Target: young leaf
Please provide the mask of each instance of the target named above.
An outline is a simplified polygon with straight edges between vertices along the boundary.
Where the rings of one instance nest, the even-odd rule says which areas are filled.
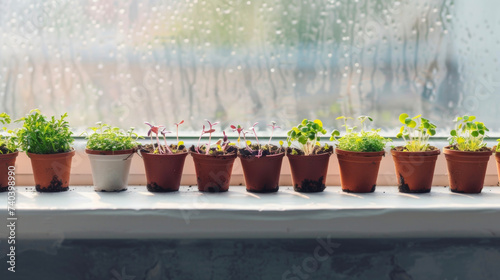
[[[399,121],[404,124],[406,124],[406,120],[409,116],[407,115],[409,114],[403,113],[399,116]]]

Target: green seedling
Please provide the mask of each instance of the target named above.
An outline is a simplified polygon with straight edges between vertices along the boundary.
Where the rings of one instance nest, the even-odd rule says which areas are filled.
[[[132,127],[126,132],[121,129],[117,127],[113,127],[109,125],[98,122],[95,127],[89,127],[90,133],[86,132],[82,133],[86,136],[87,142],[86,148],[88,149],[102,151],[117,151],[131,149],[135,148],[138,144],[137,139],[141,138],[134,132],[134,128]]]
[[[330,139],[330,141],[337,141],[337,148],[341,150],[357,152],[374,152],[383,151],[387,142],[392,141],[379,135],[380,129],[374,130],[366,131],[366,125],[367,121],[373,121],[372,117],[366,116],[361,116],[357,118],[361,126],[360,132],[356,132],[357,126],[351,127],[348,125],[348,121],[353,119],[349,117],[340,116],[336,120],[343,120],[344,124],[341,126],[345,128],[345,135],[340,138],[340,133],[338,130],[334,130]]]
[[[436,135],[436,126],[427,119],[423,118],[419,115],[412,118],[410,118],[408,114],[403,113],[399,116],[399,120],[403,125],[400,130],[396,137],[401,138],[405,141],[405,146],[406,150],[410,152],[427,151],[430,146],[428,142],[430,137]]]
[[[315,146],[320,146],[320,134],[324,135],[328,132],[323,128],[323,124],[321,120],[317,119],[313,121],[306,119],[304,119],[300,124],[294,127],[289,131],[287,133],[287,142],[289,147],[295,141],[299,143],[300,147],[305,155],[310,155],[314,153]]]
[[[450,145],[456,147],[460,151],[477,151],[486,146],[486,143],[484,143],[485,133],[490,130],[481,122],[473,121],[477,118],[474,116],[469,116],[465,115],[462,117],[457,117],[455,120],[456,124],[455,129],[451,130],[450,135],[452,135],[448,138]]]
[[[72,144],[74,140],[72,136],[73,133],[70,130],[69,123],[65,120],[68,116],[67,113],[63,114],[58,120],[53,116],[49,118],[42,114],[38,109],[33,109],[27,116],[15,121],[18,122],[22,122],[24,126],[15,131],[18,141],[19,147],[24,151],[37,154],[50,154],[68,152],[72,150],[71,144]]]

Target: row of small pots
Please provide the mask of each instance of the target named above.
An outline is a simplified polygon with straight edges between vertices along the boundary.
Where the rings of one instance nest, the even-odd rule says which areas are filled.
[[[364,193],[375,191],[380,162],[386,152],[352,152],[335,149],[339,162],[342,191]],[[445,146],[444,153],[447,161],[450,181],[450,189],[455,192],[468,193],[480,193],[483,187],[487,163],[493,151],[465,152],[450,149]],[[393,149],[391,152],[393,156],[401,192],[414,193],[430,192],[434,172],[435,164],[440,151],[436,150],[425,152],[401,152]],[[126,189],[132,156],[136,153],[134,149],[111,152],[87,150],[91,163],[95,189],[99,191],[120,191]],[[179,189],[185,159],[188,153],[160,154],[140,153],[145,165],[148,190],[152,192],[171,192]],[[31,160],[37,191],[46,192],[64,191],[68,189],[71,163],[75,150],[67,153],[44,155],[27,153]],[[319,192],[324,191],[330,153],[306,156],[287,154],[290,164],[294,190],[300,192]],[[247,190],[251,192],[278,192],[282,160],[285,154],[281,153],[258,158],[239,156],[242,164]],[[199,191],[212,192],[223,192],[228,190],[233,164],[237,155],[214,156],[195,153],[191,153],[194,161]],[[18,152],[0,156],[0,191],[7,191],[8,179],[8,167],[14,165]],[[500,153],[496,153],[497,164],[500,172]]]

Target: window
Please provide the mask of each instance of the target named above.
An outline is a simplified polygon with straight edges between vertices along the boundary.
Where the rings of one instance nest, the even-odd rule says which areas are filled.
[[[340,124],[335,121],[336,116],[366,114],[374,117],[378,126],[393,130],[400,112],[423,113],[443,128],[451,126],[451,121],[456,115],[466,113],[475,114],[493,129],[500,130],[500,120],[498,111],[500,64],[497,53],[500,42],[498,13],[500,2],[492,0],[468,1],[436,0],[419,1],[367,0],[223,0],[79,1],[59,0],[47,1],[7,1],[0,6],[0,108],[18,118],[35,107],[48,114],[70,113],[70,123],[75,127],[84,128],[100,120],[125,127],[143,127],[143,121],[171,124],[185,118],[184,130],[197,131],[205,118],[221,120],[224,127],[234,122],[248,123],[276,121],[286,128],[304,118],[320,117],[329,128]]]

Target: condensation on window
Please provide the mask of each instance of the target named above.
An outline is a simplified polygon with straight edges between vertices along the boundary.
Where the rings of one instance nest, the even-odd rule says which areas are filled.
[[[466,1],[436,0],[419,1],[369,0],[202,0],[125,1],[10,0],[0,4],[0,110],[20,117],[33,108],[40,108],[45,114],[61,114],[68,111],[72,126],[83,128],[101,121],[124,127],[143,127],[143,121],[170,125],[183,119],[187,122],[181,129],[187,131],[199,130],[205,119],[221,121],[225,128],[231,124],[249,125],[259,121],[262,129],[273,119],[282,127],[288,127],[306,118],[321,118],[327,127],[339,127],[337,116],[371,115],[375,120],[375,125],[386,129],[396,127],[399,113],[422,114],[443,128],[451,126],[453,118],[462,114],[475,114],[493,129],[500,130],[499,110],[500,68],[498,51],[500,44],[500,1],[490,0]]]

